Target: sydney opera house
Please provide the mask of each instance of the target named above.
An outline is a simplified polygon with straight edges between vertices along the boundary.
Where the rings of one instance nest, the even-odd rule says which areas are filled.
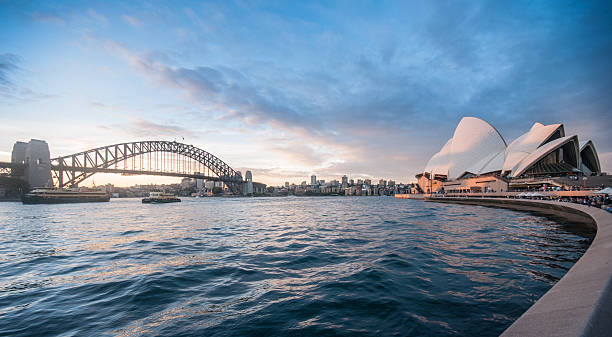
[[[492,125],[481,119],[473,117],[464,117],[457,126],[453,135],[439,151],[431,157],[422,173],[417,175],[420,192],[436,192],[442,189],[459,192],[496,190],[502,192],[513,186],[512,182],[526,184],[530,182],[535,185],[544,178],[569,177],[576,179],[580,176],[589,176],[602,173],[596,149],[591,140],[579,140],[578,135],[566,135],[563,124],[544,125],[540,123],[534,123],[530,130],[508,144],[503,137]],[[480,178],[480,185],[473,178]]]

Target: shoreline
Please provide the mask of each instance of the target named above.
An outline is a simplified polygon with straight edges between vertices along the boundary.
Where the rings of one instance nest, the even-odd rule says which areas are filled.
[[[541,213],[561,217],[597,230],[595,237],[586,251],[582,256],[558,282],[541,297],[508,328],[500,335],[505,337],[514,336],[607,336],[612,329],[612,268],[612,214],[597,208],[573,203],[537,200],[482,198],[426,198],[425,201],[430,202],[452,203],[511,209],[522,211]]]

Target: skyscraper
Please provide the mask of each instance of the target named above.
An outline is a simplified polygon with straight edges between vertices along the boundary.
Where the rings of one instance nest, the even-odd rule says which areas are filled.
[[[317,184],[316,177],[316,175],[312,175],[311,178],[311,185],[313,185],[313,186]]]

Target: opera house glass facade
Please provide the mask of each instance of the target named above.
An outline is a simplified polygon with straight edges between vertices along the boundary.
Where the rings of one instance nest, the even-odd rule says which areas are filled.
[[[580,174],[589,175],[601,172],[599,160],[595,146],[592,141],[588,140],[581,141],[577,135],[566,135],[563,124],[544,125],[536,122],[527,132],[508,144],[500,133],[489,123],[481,119],[473,117],[464,117],[457,126],[452,137],[448,140],[441,150],[432,156],[423,172],[416,177],[424,176],[447,180],[457,180],[467,177],[488,175],[501,177],[505,179],[551,176],[559,176]]]

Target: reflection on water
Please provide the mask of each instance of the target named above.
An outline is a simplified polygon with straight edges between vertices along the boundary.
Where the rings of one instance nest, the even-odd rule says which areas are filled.
[[[142,205],[138,199],[113,200],[109,203],[62,205],[26,205],[0,202],[0,335],[179,335],[190,336],[213,335],[372,335],[466,335],[497,336],[559,279],[585,251],[594,234],[572,224],[560,223],[536,215],[474,206],[435,204],[389,198],[320,198],[186,199],[180,204]]]

